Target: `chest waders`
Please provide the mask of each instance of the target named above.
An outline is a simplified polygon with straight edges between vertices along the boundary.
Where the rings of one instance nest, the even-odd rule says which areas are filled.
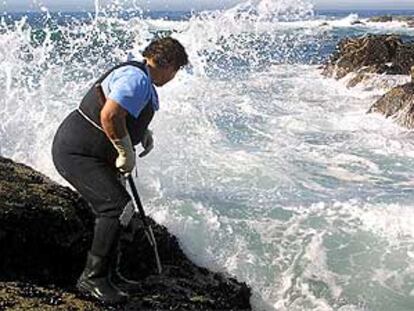
[[[125,174],[127,179],[135,202],[135,207],[129,204],[124,208],[123,212],[119,218],[122,225],[126,227],[130,222],[132,218],[135,213],[139,213],[139,214],[144,226],[144,230],[148,240],[154,252],[158,273],[162,275],[162,267],[160,259],[156,240],[155,239],[152,228],[148,223],[146,217],[138,192],[131,174]],[[100,99],[101,103],[105,103],[106,99],[102,88],[100,84],[97,84],[95,87],[98,95]]]
[[[78,109],[69,114],[60,126],[54,138],[52,149],[53,160],[57,170],[89,203],[96,216],[93,239],[91,249],[88,253],[86,265],[84,270],[78,281],[77,286],[79,290],[93,296],[106,303],[118,303],[126,300],[128,295],[120,291],[110,280],[111,268],[116,260],[117,246],[121,228],[119,218],[125,206],[130,203],[131,198],[119,179],[119,173],[115,166],[117,152],[103,131],[100,120],[100,112],[102,108],[102,104],[94,86],[92,86],[83,99]],[[139,144],[154,115],[154,110],[150,101],[149,101],[136,119],[129,113],[126,119],[127,129],[133,145]],[[94,84],[99,84],[115,69],[129,65],[137,67],[145,72],[145,64],[136,62],[129,62],[118,65],[107,72]]]

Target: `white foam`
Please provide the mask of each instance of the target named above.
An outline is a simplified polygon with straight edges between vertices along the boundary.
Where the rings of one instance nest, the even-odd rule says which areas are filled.
[[[409,213],[414,207],[406,203],[411,200],[414,148],[410,133],[377,115],[366,115],[365,111],[382,91],[363,88],[347,89],[341,81],[323,78],[315,66],[288,63],[295,57],[301,60],[304,52],[296,48],[309,40],[309,35],[322,31],[312,16],[310,2],[267,1],[251,2],[242,8],[203,13],[185,22],[176,22],[135,18],[129,21],[98,15],[94,23],[59,29],[70,41],[62,60],[51,57],[56,49],[48,29],[42,46],[29,45],[31,31],[25,20],[0,35],[0,86],[3,91],[0,107],[1,154],[30,164],[56,178],[49,152],[53,135],[62,119],[76,106],[87,88],[102,71],[107,62],[122,60],[132,51],[119,48],[122,42],[114,30],[122,29],[134,38],[132,53],[146,45],[152,37],[151,30],[179,29],[174,34],[187,48],[193,68],[179,73],[174,81],[160,89],[161,109],[153,124],[156,148],[150,155],[138,162],[140,190],[148,213],[178,237],[185,252],[197,263],[211,269],[230,273],[253,288],[254,310],[366,310],[383,302],[375,311],[386,311],[396,293],[404,303],[413,295],[410,285],[413,266],[413,224]],[[307,29],[290,38],[282,27],[304,28],[305,24],[318,30]],[[111,49],[109,61],[107,51],[87,44],[96,39]],[[279,65],[271,54],[280,48],[282,60]],[[399,261],[390,262],[389,253],[398,253]],[[356,16],[338,22],[346,27]],[[288,12],[294,12],[285,20],[279,18]],[[85,59],[73,57],[81,50]]]

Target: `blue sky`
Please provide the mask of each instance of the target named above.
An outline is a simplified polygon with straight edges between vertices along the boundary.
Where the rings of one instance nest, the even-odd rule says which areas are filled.
[[[133,2],[146,9],[157,10],[191,10],[210,9],[231,7],[233,5],[243,1],[237,0],[198,0],[194,1],[184,0],[130,0]],[[414,9],[414,0],[313,0],[317,8],[328,9]],[[38,8],[38,4],[42,4],[52,10],[79,10],[92,9],[96,0],[4,0],[0,4],[0,8],[7,11],[32,10]],[[111,0],[99,0],[100,3],[106,3],[111,2]],[[124,0],[121,2],[126,2],[129,0]]]

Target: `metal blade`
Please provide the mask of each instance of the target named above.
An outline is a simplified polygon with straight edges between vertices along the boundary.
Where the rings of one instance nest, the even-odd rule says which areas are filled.
[[[129,224],[135,212],[135,208],[136,209],[133,203],[131,202],[129,202],[125,207],[122,213],[119,218],[119,220],[122,226],[127,227]]]

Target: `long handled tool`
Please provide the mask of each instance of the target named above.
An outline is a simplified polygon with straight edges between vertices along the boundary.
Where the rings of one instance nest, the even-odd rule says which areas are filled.
[[[153,248],[155,256],[157,267],[159,274],[163,273],[162,272],[162,268],[159,256],[157,244],[153,233],[152,227],[148,224],[144,210],[139,196],[134,182],[131,175],[130,174],[127,178],[135,201],[136,207],[137,207],[142,221],[144,225],[144,230],[150,244]]]
[[[130,188],[132,192],[135,203],[135,211],[124,210],[121,216],[125,214],[124,218],[128,225],[134,213],[134,212],[138,212],[142,221],[144,226],[144,230],[149,242],[152,247],[154,251],[158,272],[160,275],[162,272],[162,268],[159,256],[157,244],[153,232],[152,227],[148,224],[144,210],[136,187],[131,174],[128,174],[127,178]],[[102,106],[105,104],[106,100],[104,93],[100,84],[97,84],[95,87]],[[128,204],[124,209],[129,209],[130,205]]]

